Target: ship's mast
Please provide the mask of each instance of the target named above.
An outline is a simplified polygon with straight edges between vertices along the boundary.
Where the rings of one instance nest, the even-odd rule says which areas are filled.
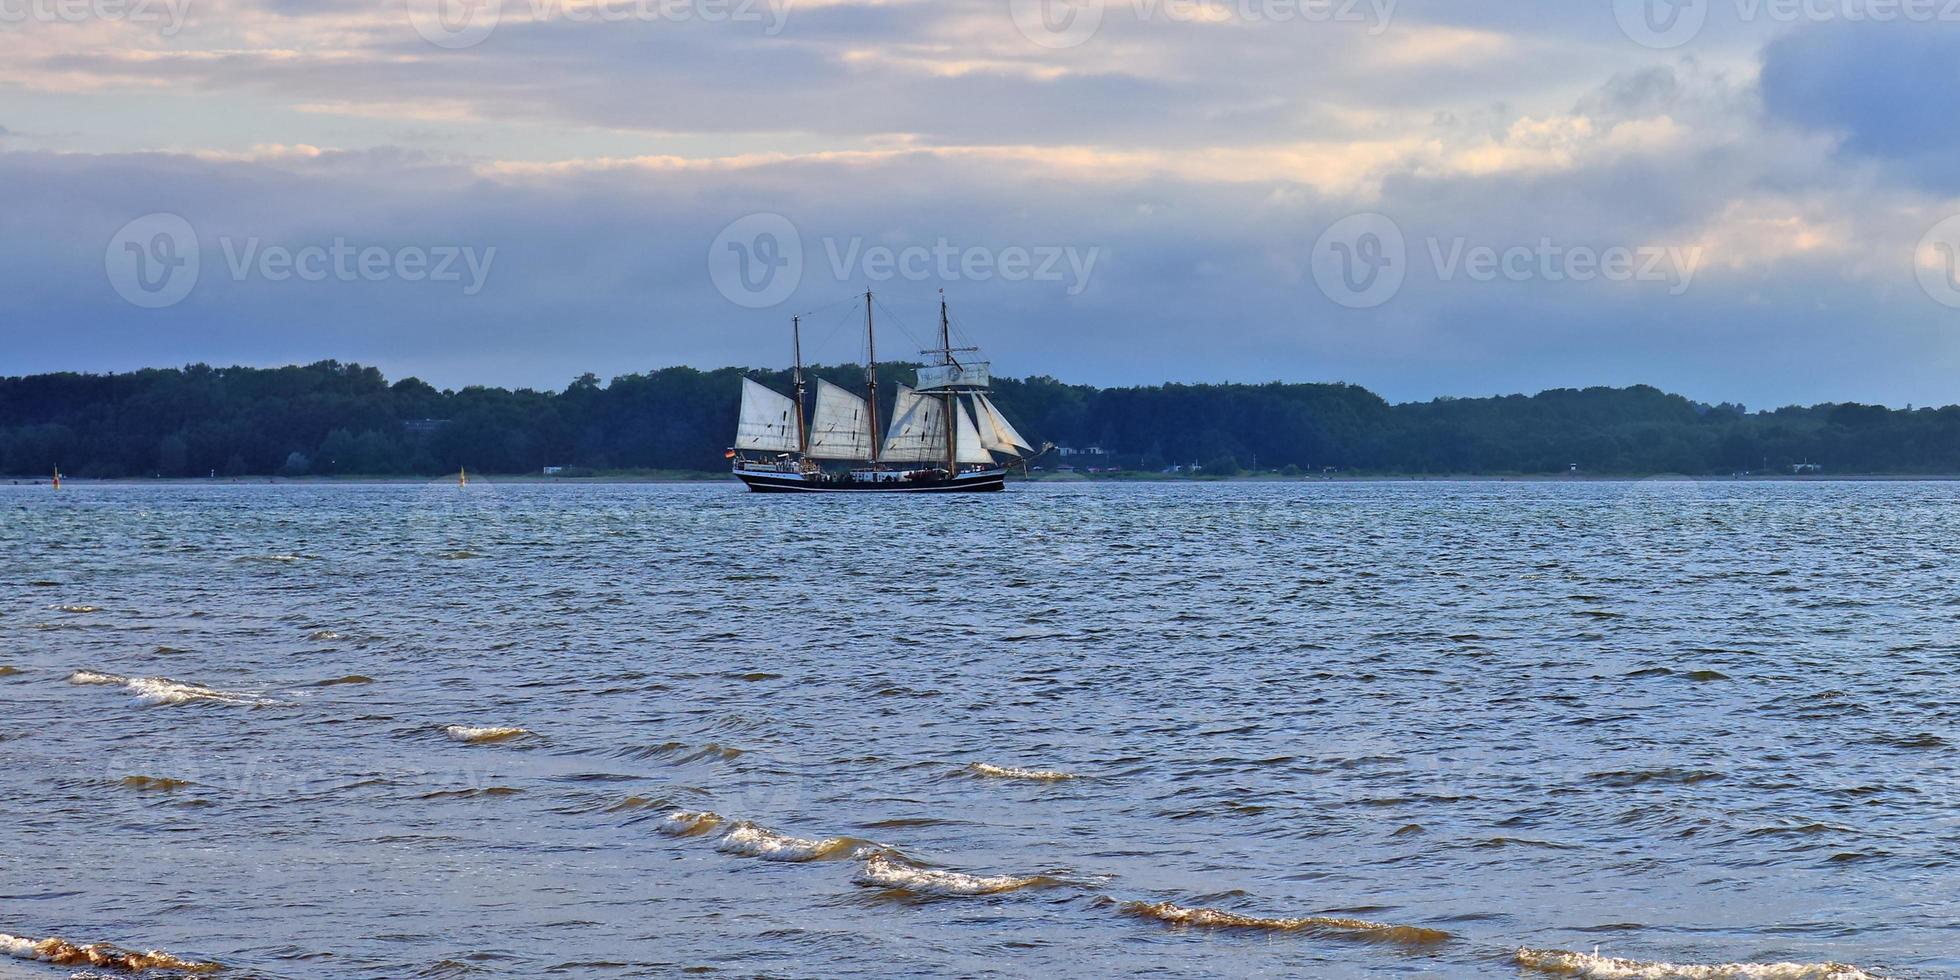
[[[950,477],[958,474],[957,427],[955,423],[955,413],[959,410],[958,393],[949,387],[945,393],[945,421],[947,456],[947,471]],[[950,366],[955,363],[951,349],[949,318],[943,289],[941,289],[941,345],[942,364]]]
[[[875,333],[873,327],[873,294],[867,289],[865,300],[867,348],[866,381],[868,393],[869,427],[870,444],[869,449],[870,462],[875,465],[878,458],[877,376],[876,372]]]
[[[799,455],[807,454],[808,446],[808,438],[805,426],[805,383],[803,378],[800,351],[800,316],[793,316],[792,325],[793,332],[794,370],[793,376],[796,395],[796,415]]]

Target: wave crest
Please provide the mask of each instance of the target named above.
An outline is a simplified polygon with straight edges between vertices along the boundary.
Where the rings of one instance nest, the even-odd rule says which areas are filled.
[[[1518,965],[1544,973],[1601,980],[1876,980],[1872,976],[1855,967],[1837,963],[1765,963],[1679,964],[1618,958],[1559,950],[1519,948],[1515,958]]]
[[[664,817],[658,828],[662,834],[681,837],[701,835],[710,832],[724,822],[724,818],[718,814],[707,811],[675,811]]]
[[[1040,781],[1063,781],[1081,778],[1073,774],[1054,770],[1039,770],[1000,766],[982,762],[969,765],[968,770],[977,775],[993,778]]]
[[[1306,933],[1323,936],[1409,946],[1427,946],[1446,942],[1453,938],[1450,933],[1430,928],[1382,923],[1352,918],[1318,916],[1279,918],[1257,917],[1208,908],[1185,908],[1170,902],[1155,903],[1129,902],[1121,907],[1129,914],[1176,925],[1209,928],[1250,929]]]
[[[983,876],[947,870],[925,868],[881,854],[873,854],[852,881],[860,885],[896,890],[920,895],[968,897],[1008,893],[1026,888],[1057,883],[1054,879],[1044,876],[1023,877],[1007,875]]]
[[[451,739],[468,744],[487,744],[508,741],[532,734],[529,730],[520,727],[508,726],[487,726],[483,727],[456,725],[450,725],[443,730]]]
[[[773,861],[800,862],[853,857],[874,846],[857,838],[837,837],[812,840],[798,838],[776,832],[747,821],[741,821],[734,825],[716,844],[716,849],[722,852]]]
[[[191,787],[195,784],[189,780],[141,775],[130,775],[124,777],[120,782],[123,787],[144,791],[171,792],[185,788]]]
[[[171,970],[189,973],[208,973],[222,968],[219,964],[184,960],[162,951],[138,952],[124,949],[105,943],[78,945],[56,937],[36,940],[0,933],[0,953],[20,959],[38,961],[63,966],[85,966],[115,969],[135,973],[156,969]]]
[[[128,677],[86,670],[77,670],[67,678],[69,683],[79,685],[122,685],[145,702],[156,705],[177,705],[196,702],[257,706],[272,703],[264,698],[236,692],[231,692],[159,677]]]

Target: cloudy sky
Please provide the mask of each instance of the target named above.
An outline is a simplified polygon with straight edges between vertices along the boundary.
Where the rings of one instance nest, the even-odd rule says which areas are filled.
[[[1960,32],[1960,5],[1940,0],[798,0],[0,0],[0,373],[340,358],[439,383],[559,387],[586,370],[604,377],[671,364],[787,364],[789,316],[804,312],[806,359],[844,361],[861,352],[851,294],[880,293],[881,356],[906,356],[931,334],[942,287],[964,335],[985,346],[998,371],[1104,384],[1223,380],[1350,380],[1399,400],[1633,382],[1754,407],[1841,400],[1925,404],[1960,402],[1960,220]]]

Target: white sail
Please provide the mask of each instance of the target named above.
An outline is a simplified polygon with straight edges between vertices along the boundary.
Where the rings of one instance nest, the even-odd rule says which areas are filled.
[[[817,383],[816,406],[810,429],[807,456],[818,459],[869,461],[872,457],[873,446],[868,407],[864,399],[820,378]]]
[[[957,461],[963,463],[993,464],[995,461],[985,445],[976,426],[973,416],[962,403],[957,412],[957,432],[956,439]]]
[[[795,401],[745,377],[735,446],[740,449],[779,452],[794,452],[799,450]]]
[[[900,384],[894,403],[892,421],[880,459],[889,462],[943,462],[946,455],[946,430],[942,399],[918,394],[914,389]]]
[[[1033,452],[1033,448],[1018,433],[986,395],[977,393],[973,397],[977,413],[982,445],[991,450],[1007,454],[1018,455]]]

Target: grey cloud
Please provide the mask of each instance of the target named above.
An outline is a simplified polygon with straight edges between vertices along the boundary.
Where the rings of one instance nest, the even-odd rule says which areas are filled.
[[[1944,191],[1960,190],[1960,171],[1953,168],[1953,154],[1960,149],[1960,90],[1954,84],[1960,57],[1960,25],[1937,23],[1819,24],[1787,34],[1766,46],[1760,82],[1764,107],[1772,119],[1841,136],[1846,153],[1883,161],[1911,179]]]

